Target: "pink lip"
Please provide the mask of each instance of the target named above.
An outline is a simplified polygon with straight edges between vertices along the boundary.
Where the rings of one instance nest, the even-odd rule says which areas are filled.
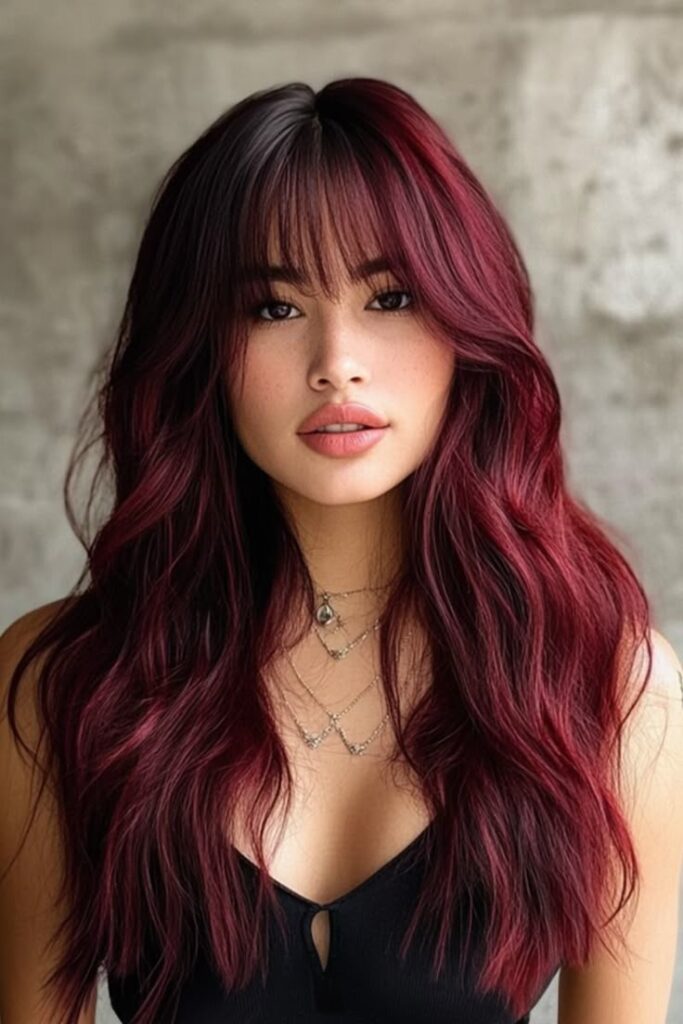
[[[307,434],[320,428],[332,424],[343,424],[354,423],[373,428],[382,428],[388,426],[387,421],[372,409],[367,406],[357,403],[326,403],[303,421],[297,432],[301,434]]]
[[[367,450],[380,441],[388,428],[382,427],[344,433],[310,433],[300,434],[301,440],[315,451],[321,454],[337,458],[357,455]]]

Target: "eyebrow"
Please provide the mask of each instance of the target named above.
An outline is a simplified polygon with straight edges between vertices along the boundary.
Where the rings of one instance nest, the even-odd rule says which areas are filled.
[[[240,274],[240,280],[244,282],[253,281],[281,281],[299,286],[306,286],[310,284],[308,277],[296,267],[273,264],[245,268]],[[352,269],[350,277],[353,282],[357,282],[384,271],[391,271],[392,267],[388,259],[384,256],[380,256],[362,262]]]

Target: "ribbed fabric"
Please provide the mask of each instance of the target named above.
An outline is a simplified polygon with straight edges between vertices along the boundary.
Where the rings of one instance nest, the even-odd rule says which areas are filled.
[[[431,957],[436,937],[414,938],[404,963],[399,959],[398,948],[415,906],[425,861],[420,855],[430,824],[411,844],[362,883],[338,899],[324,905],[308,900],[278,882],[274,884],[287,918],[288,949],[274,921],[268,929],[269,969],[265,988],[258,974],[244,991],[226,994],[205,960],[200,958],[183,990],[173,1024],[313,1024],[331,1020],[351,1024],[529,1024],[529,1013],[516,1023],[499,1000],[474,994],[470,969],[460,975],[457,970],[457,946],[466,924],[457,914],[447,961],[437,982],[431,978]],[[131,1024],[142,1000],[136,977],[116,978],[109,975],[108,984],[112,1008],[124,1024]],[[310,929],[313,917],[320,910],[330,911],[330,942],[326,968],[321,964]],[[255,883],[257,867],[237,850],[241,864]],[[545,991],[560,965],[553,965],[533,1005]],[[475,931],[475,948],[481,949],[481,932]]]

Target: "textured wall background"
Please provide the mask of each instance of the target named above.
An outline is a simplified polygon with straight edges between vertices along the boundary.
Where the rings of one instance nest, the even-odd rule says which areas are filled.
[[[1,628],[27,609],[64,595],[81,565],[81,553],[62,514],[61,483],[78,416],[86,398],[86,371],[110,337],[121,308],[139,232],[155,185],[176,155],[222,110],[254,89],[298,79],[319,87],[332,78],[354,74],[380,76],[407,88],[440,121],[497,199],[515,231],[535,283],[540,340],[557,375],[564,402],[564,432],[570,475],[576,490],[619,534],[654,603],[658,628],[683,652],[681,521],[683,466],[683,0],[573,2],[569,0],[288,0],[279,4],[210,0],[132,0],[56,3],[10,0],[1,16],[2,134],[7,147],[0,197],[6,241],[0,253],[2,269],[2,517],[3,586],[0,592]],[[533,1024],[556,1021],[555,983],[534,1010]],[[679,971],[669,1021],[683,1020],[683,982]],[[114,1020],[103,993],[99,1021]]]

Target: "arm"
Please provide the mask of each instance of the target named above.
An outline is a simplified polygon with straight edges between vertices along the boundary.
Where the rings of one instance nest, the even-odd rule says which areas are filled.
[[[31,780],[33,764],[24,750],[17,745],[8,723],[6,699],[10,674],[21,654],[43,623],[46,615],[54,611],[54,605],[45,605],[21,617],[0,636],[0,823],[0,931],[0,1019],[3,1024],[54,1024],[58,1014],[41,997],[40,988],[42,981],[54,964],[54,952],[49,959],[44,946],[59,924],[59,913],[52,905],[57,896],[62,864],[52,795],[47,785],[20,853],[6,874],[7,868],[19,847],[38,787],[38,774]],[[38,740],[38,727],[33,701],[33,662],[20,685],[17,706],[17,721],[22,738],[35,751]],[[94,986],[88,1008],[81,1013],[78,1024],[95,1024],[96,990]]]
[[[616,965],[600,945],[582,969],[562,968],[559,981],[559,1024],[666,1024],[676,953],[680,870],[683,859],[683,668],[673,648],[663,636],[652,629],[653,667],[644,696],[628,720],[623,745],[624,786],[629,796],[626,813],[642,874],[640,894],[634,914],[631,903],[621,912],[628,924],[623,931],[632,954],[629,962]]]

